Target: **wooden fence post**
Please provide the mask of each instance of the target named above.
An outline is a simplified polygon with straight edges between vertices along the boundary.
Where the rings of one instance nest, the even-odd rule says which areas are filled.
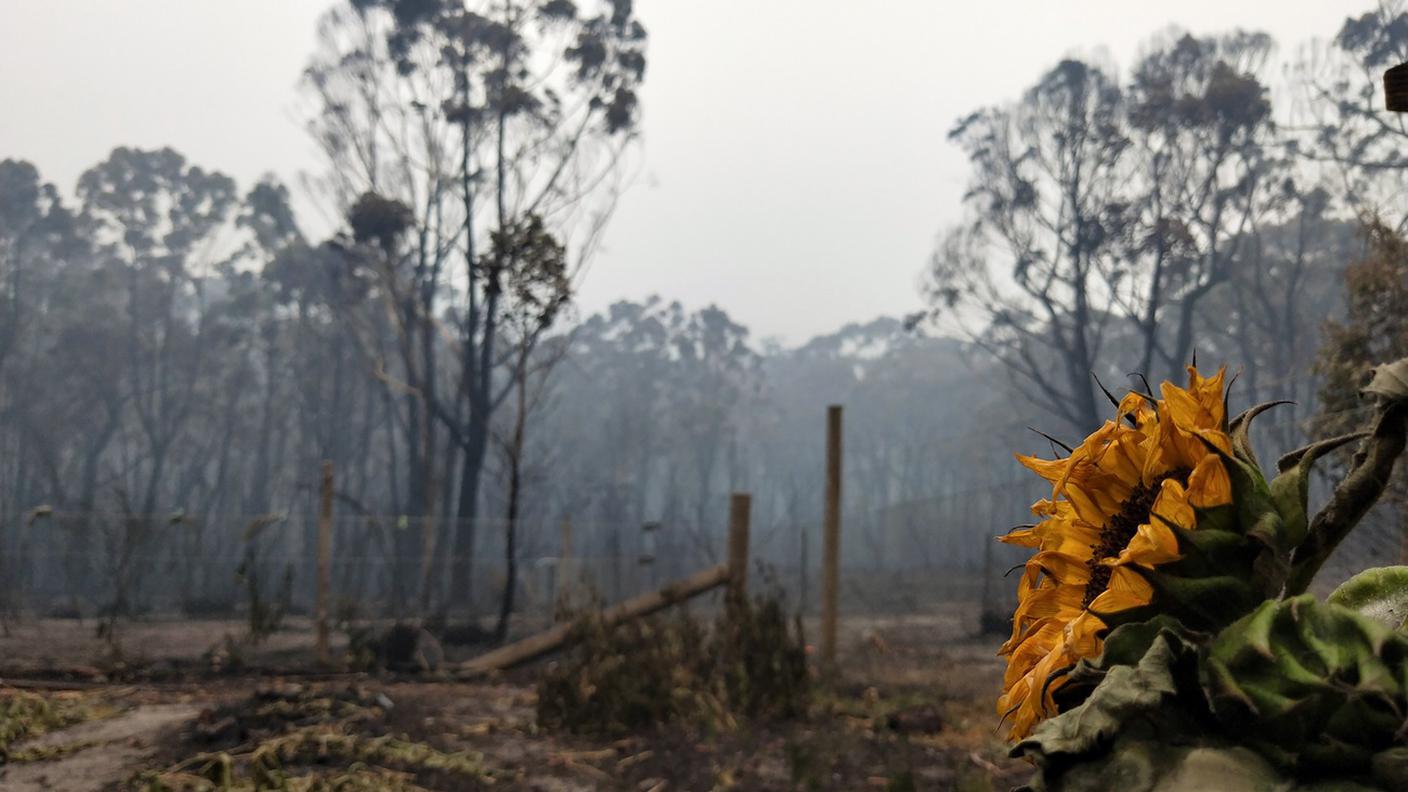
[[[728,565],[730,573],[729,595],[737,601],[744,601],[747,593],[747,578],[749,558],[749,547],[751,496],[746,493],[733,493],[730,500],[730,516],[728,540]]]
[[[822,586],[820,653],[822,671],[828,675],[833,674],[836,669],[841,507],[842,467],[842,406],[830,405],[827,412],[826,449],[826,476]]]
[[[318,569],[316,614],[317,626],[317,656],[320,663],[326,664],[330,661],[329,642],[329,618],[330,602],[333,481],[333,466],[331,461],[324,461],[322,467],[321,501],[319,519],[318,548]]]
[[[420,617],[425,618],[430,614],[433,596],[435,563],[436,559],[438,526],[434,517],[424,516],[422,526],[422,555],[420,567],[420,580],[419,603]]]
[[[573,569],[573,528],[570,515],[562,518],[560,529],[560,546],[554,573],[553,600],[550,604],[554,622],[559,614],[559,604],[565,602],[570,605],[574,593],[576,578]]]

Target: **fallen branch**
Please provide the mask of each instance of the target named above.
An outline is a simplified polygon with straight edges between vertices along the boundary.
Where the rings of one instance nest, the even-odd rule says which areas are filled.
[[[728,565],[721,564],[670,584],[658,590],[626,601],[602,611],[599,617],[600,622],[607,627],[654,613],[723,585],[731,579]],[[574,624],[564,623],[537,634],[476,657],[460,665],[457,672],[460,677],[475,677],[512,667],[560,649],[572,639]]]

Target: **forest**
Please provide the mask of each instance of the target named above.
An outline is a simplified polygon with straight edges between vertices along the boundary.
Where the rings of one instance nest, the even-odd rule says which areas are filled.
[[[307,123],[326,158],[318,196],[343,223],[329,239],[307,238],[283,183],[241,185],[170,150],[115,149],[71,186],[46,183],[39,164],[6,159],[0,169],[3,287],[3,510],[16,517],[42,505],[58,513],[215,516],[313,511],[319,461],[334,462],[338,497],[355,513],[435,521],[434,535],[403,536],[391,553],[418,558],[417,543],[436,543],[435,601],[465,604],[485,537],[513,520],[536,525],[661,523],[693,553],[715,553],[727,492],[742,488],[762,493],[765,524],[796,527],[820,519],[819,430],[825,402],[851,404],[856,435],[846,462],[858,480],[847,508],[861,515],[1017,477],[999,449],[1040,447],[1028,424],[1060,436],[1104,420],[1097,381],[1123,386],[1132,371],[1159,380],[1198,356],[1241,366],[1241,399],[1295,399],[1277,425],[1292,439],[1318,407],[1315,365],[1322,321],[1344,311],[1343,269],[1364,250],[1357,217],[1389,206],[1403,169],[1406,128],[1373,113],[1376,74],[1408,46],[1408,34],[1375,10],[1353,18],[1288,66],[1268,36],[1244,31],[1200,39],[1173,31],[1150,40],[1145,57],[1126,68],[1068,59],[1039,76],[1021,99],[976,110],[947,133],[973,160],[967,222],[941,232],[922,281],[929,314],[875,318],[788,348],[756,339],[722,308],[654,299],[583,317],[571,305],[572,289],[614,200],[613,166],[634,141],[637,84],[646,76],[646,29],[624,2],[587,17],[553,3],[517,7],[512,17],[408,16],[416,4],[351,3],[329,12],[303,80],[321,108]],[[200,536],[207,553],[226,552],[238,536]],[[548,66],[533,56],[565,45],[565,58]]]

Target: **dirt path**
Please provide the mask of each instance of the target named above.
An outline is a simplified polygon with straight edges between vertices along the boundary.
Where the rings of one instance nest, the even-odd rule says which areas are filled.
[[[25,742],[15,747],[19,749],[56,749],[66,746],[85,746],[52,760],[13,764],[0,769],[0,787],[9,792],[83,792],[121,781],[151,756],[164,734],[198,715],[200,707],[189,704],[149,704],[139,706],[117,717],[84,723]]]

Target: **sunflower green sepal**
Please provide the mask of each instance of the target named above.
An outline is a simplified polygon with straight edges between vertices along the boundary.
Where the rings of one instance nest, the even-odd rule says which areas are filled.
[[[1278,462],[1278,474],[1269,484],[1269,492],[1272,502],[1282,518],[1290,547],[1299,546],[1306,538],[1308,531],[1308,484],[1314,463],[1322,457],[1350,442],[1367,437],[1367,432],[1357,432],[1313,443],[1282,456]]]
[[[1344,607],[1376,620],[1395,630],[1403,631],[1408,624],[1408,566],[1390,566],[1364,570],[1340,585],[1327,599],[1327,603]]]
[[[1269,601],[1219,634],[1208,647],[1201,677],[1211,708],[1223,729],[1297,777],[1327,776],[1358,779],[1392,788],[1390,780],[1408,775],[1408,756],[1400,730],[1408,711],[1404,685],[1408,678],[1408,638],[1375,620],[1338,605],[1319,602],[1308,594],[1284,600]]]
[[[1209,631],[1218,630],[1256,606],[1264,597],[1255,581],[1248,579],[1245,575],[1229,574],[1205,576],[1183,576],[1158,570],[1140,570],[1154,589],[1160,612],[1166,613],[1193,629]]]
[[[1250,571],[1253,582],[1267,597],[1279,593],[1290,570],[1292,552],[1296,544],[1291,530],[1277,507],[1269,485],[1253,459],[1248,459],[1237,453],[1228,453],[1218,448],[1215,442],[1200,433],[1200,438],[1209,450],[1220,457],[1230,480],[1237,530],[1261,546],[1253,561]]]
[[[1162,615],[1171,618],[1182,627],[1206,631],[1219,630],[1249,611],[1267,596],[1250,573],[1262,548],[1259,543],[1236,531],[1236,509],[1230,505],[1195,509],[1197,529],[1189,530],[1157,514],[1150,515],[1172,532],[1178,543],[1180,559],[1154,569],[1138,569],[1138,573],[1148,581],[1156,595],[1149,605],[1121,612],[1098,615],[1111,629],[1134,624]]]
[[[1229,422],[1226,431],[1231,441],[1233,454],[1253,468],[1260,470],[1260,464],[1254,452],[1250,436],[1250,429],[1252,421],[1265,412],[1275,407],[1294,403],[1288,400],[1276,400],[1255,405],[1238,415]]]
[[[1181,558],[1176,562],[1166,565],[1171,572],[1186,577],[1196,577],[1226,575],[1245,575],[1250,568],[1259,549],[1246,536],[1231,530],[1224,530],[1213,527],[1204,527],[1201,512],[1197,530],[1190,530],[1166,522],[1178,541]],[[1214,511],[1229,511],[1226,506]]]
[[[1195,509],[1196,529],[1188,529],[1158,514],[1151,515],[1173,533],[1178,543],[1180,558],[1175,562],[1165,565],[1166,570],[1182,577],[1198,577],[1228,575],[1246,576],[1261,549],[1260,545],[1240,531],[1237,510],[1232,504],[1215,507]]]

